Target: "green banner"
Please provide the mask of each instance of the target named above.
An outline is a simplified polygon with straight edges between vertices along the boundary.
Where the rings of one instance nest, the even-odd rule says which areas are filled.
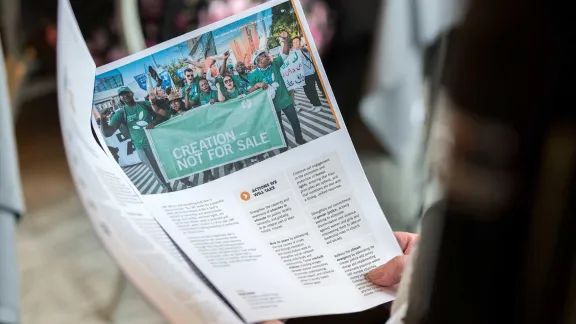
[[[259,90],[240,99],[234,99],[221,103],[194,108],[183,115],[173,118],[146,131],[151,146],[165,179],[170,180],[179,179],[206,170],[249,158],[253,156],[286,146],[280,127],[273,104],[266,91]]]

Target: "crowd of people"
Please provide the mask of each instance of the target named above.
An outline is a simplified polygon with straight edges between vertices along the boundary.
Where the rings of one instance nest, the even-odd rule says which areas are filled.
[[[303,67],[306,83],[304,91],[312,106],[311,111],[320,111],[321,103],[316,86],[324,93],[308,49],[302,45],[299,37],[290,40],[287,31],[282,31],[279,36],[281,47],[280,54],[274,57],[267,51],[259,50],[254,53],[248,67],[242,60],[233,65],[229,64],[230,53],[226,52],[219,59],[223,61],[219,69],[213,68],[217,60],[213,58],[207,58],[203,61],[195,61],[189,58],[183,60],[188,65],[184,71],[184,85],[179,89],[170,87],[162,88],[163,81],[153,69],[149,69],[147,85],[148,93],[144,101],[134,101],[134,94],[129,87],[120,87],[117,92],[123,106],[111,114],[101,114],[105,122],[100,122],[104,136],[112,136],[121,125],[125,125],[129,132],[139,157],[153,173],[156,179],[166,191],[171,192],[172,188],[162,175],[149,143],[144,129],[150,129],[161,123],[198,107],[240,98],[260,89],[267,91],[272,100],[283,136],[287,145],[280,152],[288,151],[288,141],[282,120],[283,113],[291,125],[295,140],[298,145],[305,144],[294,98],[294,91],[289,91],[283,79],[281,69],[291,50],[298,51],[304,59]],[[242,169],[248,161],[239,161],[226,166],[227,171]],[[216,179],[212,171],[207,169],[204,173],[204,183]],[[250,158],[254,162],[264,160],[267,153]],[[194,186],[187,177],[179,180],[187,187]]]

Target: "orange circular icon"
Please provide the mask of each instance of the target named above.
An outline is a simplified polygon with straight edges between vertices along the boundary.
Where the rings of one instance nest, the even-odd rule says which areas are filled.
[[[249,200],[251,196],[250,193],[246,192],[242,192],[240,195],[240,198],[245,201],[248,201]]]

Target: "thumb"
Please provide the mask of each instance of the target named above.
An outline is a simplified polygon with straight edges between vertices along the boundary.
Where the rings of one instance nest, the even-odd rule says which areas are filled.
[[[408,258],[407,254],[402,256],[398,256],[392,259],[385,264],[374,269],[370,271],[367,275],[368,279],[374,283],[378,285],[387,287],[395,285],[399,283],[404,269]]]

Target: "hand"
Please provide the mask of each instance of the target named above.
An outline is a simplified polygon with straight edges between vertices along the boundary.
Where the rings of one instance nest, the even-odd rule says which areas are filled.
[[[244,97],[244,95],[238,95],[238,97],[236,98],[240,99]]]
[[[260,82],[256,84],[257,87],[262,89],[267,90],[268,86],[268,84],[261,82]]]
[[[282,31],[279,36],[279,37],[283,39],[287,39],[289,36],[287,31]]]
[[[149,94],[149,99],[150,103],[155,103],[157,98],[156,97],[154,94]]]
[[[224,59],[228,59],[230,56],[230,52],[228,51],[227,50],[224,54]]]
[[[419,235],[405,232],[394,232],[394,234],[404,254],[405,255],[398,256],[392,259],[385,264],[378,267],[370,271],[367,275],[369,280],[378,285],[387,287],[389,286],[393,286],[399,283],[409,255],[419,239]]]
[[[146,129],[153,129],[155,125],[153,124],[148,124],[146,127]]]
[[[210,102],[210,104],[214,104],[215,103],[215,99],[211,99]]]

